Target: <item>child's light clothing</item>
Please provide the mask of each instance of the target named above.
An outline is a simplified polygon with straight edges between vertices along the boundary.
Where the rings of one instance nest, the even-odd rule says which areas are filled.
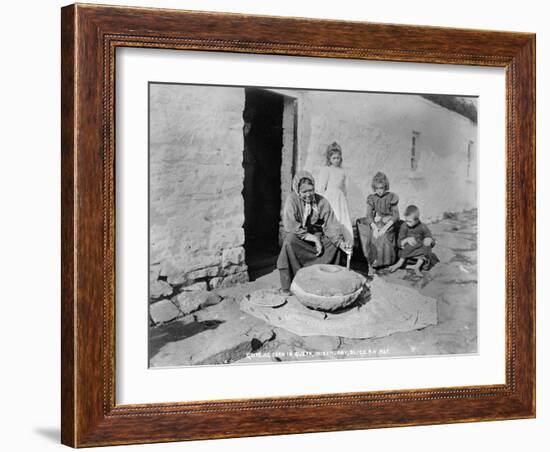
[[[351,243],[353,242],[353,231],[346,198],[346,173],[341,167],[327,166],[321,168],[318,183],[318,192],[329,201],[330,206],[333,210],[337,220],[343,225],[344,229],[343,231],[345,240]]]

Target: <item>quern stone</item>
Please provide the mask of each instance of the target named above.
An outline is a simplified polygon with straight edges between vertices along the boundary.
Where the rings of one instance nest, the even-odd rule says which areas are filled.
[[[343,308],[353,303],[366,288],[366,279],[357,273],[337,265],[313,265],[300,269],[296,274],[291,286],[291,291],[298,299],[301,303],[310,308],[326,311],[332,311]]]

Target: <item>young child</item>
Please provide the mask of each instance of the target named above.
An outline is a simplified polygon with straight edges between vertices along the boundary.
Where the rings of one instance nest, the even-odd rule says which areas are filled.
[[[398,203],[399,199],[398,195],[389,191],[389,181],[387,177],[384,173],[379,172],[374,175],[371,186],[374,193],[367,196],[367,208],[366,217],[357,219],[357,226],[359,238],[362,250],[369,265],[369,274],[372,268],[377,268],[390,265],[395,262],[396,258],[395,233],[395,225],[399,218]]]
[[[420,213],[418,207],[414,205],[409,205],[406,210],[404,216],[404,221],[400,228],[398,236],[398,246],[400,250],[399,260],[395,264],[390,267],[390,271],[394,272],[400,268],[408,261],[412,261],[411,265],[407,267],[413,269],[417,275],[422,276],[421,269],[427,270],[440,261],[432,251],[432,249],[435,243],[430,230],[426,225],[420,222]]]
[[[326,154],[326,166],[321,168],[317,187],[318,193],[327,199],[337,219],[344,227],[343,232],[345,240],[349,243],[353,243],[353,235],[352,226],[346,199],[346,174],[341,165],[343,160],[341,148],[335,141],[327,147]]]

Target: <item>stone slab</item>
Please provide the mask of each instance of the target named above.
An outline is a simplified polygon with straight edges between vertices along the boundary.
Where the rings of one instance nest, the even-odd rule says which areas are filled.
[[[203,281],[200,281],[184,287],[183,286],[182,291],[189,292],[202,292],[207,290],[207,283]]]
[[[450,285],[443,294],[438,314],[440,322],[445,321],[450,321],[460,319],[462,322],[472,324],[477,322],[477,302],[478,298],[477,289],[477,284],[463,284],[458,286]]]
[[[456,256],[456,252],[445,246],[440,246],[439,244],[434,247],[433,251],[442,263],[448,263]]]
[[[333,351],[338,349],[340,345],[340,340],[338,337],[330,336],[308,336],[303,338],[301,344],[304,349],[315,351]]]
[[[476,245],[476,241],[465,237],[463,234],[453,233],[434,234],[434,236],[436,239],[436,245],[434,251],[437,255],[437,249],[438,243],[448,248],[455,250],[470,250],[475,249]]]
[[[183,292],[176,297],[175,298],[175,302],[179,307],[180,311],[185,315],[189,314],[199,309],[214,305],[221,301],[221,297],[214,293],[206,291],[200,292]]]
[[[226,287],[230,287],[245,283],[249,281],[249,277],[248,272],[244,271],[245,272],[236,273],[228,276],[222,277],[217,277],[213,278],[209,281],[209,285],[211,289],[221,289]]]
[[[274,308],[259,306],[254,303],[254,293],[243,297],[240,304],[242,310],[274,326],[285,329],[300,336],[335,336],[351,338],[370,338],[383,337],[395,333],[415,330],[437,324],[437,305],[435,299],[421,295],[417,290],[395,284],[388,283],[376,276],[371,283],[371,296],[369,300],[360,300],[357,306],[350,309],[345,312],[336,314],[323,313],[306,308],[293,296],[287,297],[287,303],[279,307]]]
[[[442,283],[452,283],[477,282],[477,267],[465,263],[457,262],[452,262],[448,264],[438,263],[431,271],[431,275],[432,279]]]
[[[186,277],[190,280],[194,280],[202,278],[207,278],[214,277],[218,275],[220,270],[218,266],[212,266],[214,267],[209,267],[193,271],[193,272],[188,273]]]
[[[245,255],[245,251],[243,247],[238,247],[234,248],[228,249],[223,250],[222,255],[222,267],[227,267],[231,265],[238,265],[244,262]]]
[[[460,251],[459,254],[472,263],[477,263],[478,258],[478,254],[477,250],[472,250],[474,251]]]
[[[161,280],[151,282],[149,290],[150,290],[150,299],[154,300],[166,297],[168,297],[172,294],[173,290],[172,286],[166,282]]]
[[[274,271],[259,278],[252,282],[248,282],[230,287],[220,287],[212,290],[224,298],[229,297],[239,299],[248,294],[260,289],[274,289],[280,287],[279,270],[274,270]]]
[[[154,323],[163,323],[171,321],[182,315],[177,307],[173,304],[171,300],[164,299],[150,305],[149,314]]]
[[[164,326],[150,329],[150,366],[155,367],[200,365],[213,364],[224,364],[237,361],[246,357],[248,353],[255,351],[274,336],[273,328],[263,321],[240,310],[239,305],[234,299],[226,298],[221,303],[200,310],[193,314]]]
[[[156,263],[158,264],[151,264],[149,268],[149,279],[150,283],[157,281],[159,276],[160,276],[160,264]]]

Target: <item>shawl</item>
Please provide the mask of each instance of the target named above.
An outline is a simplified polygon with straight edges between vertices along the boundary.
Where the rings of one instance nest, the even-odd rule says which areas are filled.
[[[313,175],[306,171],[298,171],[293,180],[293,191],[287,198],[283,211],[283,224],[284,228],[287,233],[294,233],[303,240],[308,233],[308,218],[310,226],[316,224],[322,227],[324,235],[337,246],[343,239],[341,228],[328,201],[320,195],[315,192],[313,202],[307,203],[299,197],[298,190],[300,183],[303,179],[308,179],[314,185]]]
[[[310,222],[313,224],[317,222],[319,217],[319,212],[317,200],[314,195],[313,201],[309,202],[304,201],[300,197],[300,201],[304,204],[304,212],[302,216],[302,227],[305,227],[307,220],[311,214]],[[310,172],[303,170],[299,170],[295,175],[293,179],[292,186],[295,193],[299,196],[299,190],[301,183],[305,180],[309,181],[313,187],[315,192],[315,181],[313,176]]]

